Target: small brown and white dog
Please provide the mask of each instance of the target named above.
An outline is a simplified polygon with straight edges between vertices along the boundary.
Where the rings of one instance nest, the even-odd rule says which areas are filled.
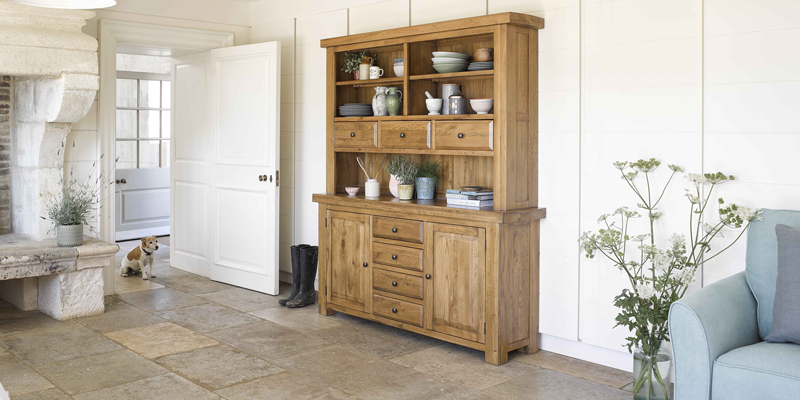
[[[120,270],[120,275],[124,277],[141,271],[143,280],[157,277],[152,272],[152,266],[154,259],[154,252],[159,249],[157,238],[153,236],[141,238],[141,244],[128,253],[128,255],[122,260]],[[149,273],[144,271],[146,266],[149,266]]]

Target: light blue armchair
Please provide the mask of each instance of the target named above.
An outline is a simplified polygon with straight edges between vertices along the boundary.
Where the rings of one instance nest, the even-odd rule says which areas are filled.
[[[744,399],[800,399],[800,344],[768,343],[762,340],[771,330],[777,274],[777,240],[774,226],[779,223],[800,228],[800,211],[764,210],[764,220],[752,223],[749,227],[747,241],[746,271],[727,278],[688,295],[672,305],[669,315],[669,326],[675,365],[675,400]]]

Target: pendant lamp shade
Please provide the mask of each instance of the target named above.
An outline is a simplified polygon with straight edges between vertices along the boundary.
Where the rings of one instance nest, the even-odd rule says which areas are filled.
[[[26,5],[50,8],[69,9],[97,9],[110,7],[116,5],[116,0],[7,0],[14,3]]]

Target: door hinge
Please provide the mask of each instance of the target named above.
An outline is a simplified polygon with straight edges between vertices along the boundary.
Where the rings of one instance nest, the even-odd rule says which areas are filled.
[[[276,186],[279,186],[280,179],[279,170],[276,170]]]
[[[325,226],[327,229],[327,218],[325,218]]]
[[[486,334],[486,323],[484,323],[484,334]]]
[[[327,297],[327,286],[325,286],[325,294]]]

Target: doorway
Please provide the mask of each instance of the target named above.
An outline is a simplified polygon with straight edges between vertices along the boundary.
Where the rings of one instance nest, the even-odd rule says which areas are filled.
[[[115,214],[116,242],[150,236],[166,236],[170,234],[170,165],[171,91],[170,70],[172,61],[171,57],[129,54],[123,54],[117,51],[116,87],[115,172]]]

